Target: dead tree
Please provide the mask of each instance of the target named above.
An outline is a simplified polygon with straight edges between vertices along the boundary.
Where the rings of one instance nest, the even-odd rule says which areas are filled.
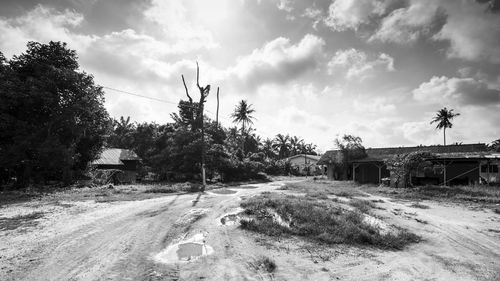
[[[200,86],[199,81],[199,67],[198,62],[196,62],[197,68],[197,86],[200,92],[200,97],[198,105],[195,107],[192,99],[188,91],[183,75],[181,75],[185,90],[187,96],[189,100],[189,104],[192,109],[196,109],[196,114],[193,118],[193,127],[192,125],[193,130],[200,128],[201,130],[201,138],[202,142],[201,147],[201,162],[202,184],[203,186],[202,189],[204,192],[206,184],[205,161],[205,151],[204,116],[204,105],[209,94],[210,90],[210,84],[204,87]]]

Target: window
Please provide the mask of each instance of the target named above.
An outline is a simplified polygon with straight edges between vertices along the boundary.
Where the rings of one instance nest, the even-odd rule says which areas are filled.
[[[498,173],[498,165],[494,164],[490,164],[489,168],[489,172],[492,173]],[[481,165],[481,173],[488,173],[488,165]]]

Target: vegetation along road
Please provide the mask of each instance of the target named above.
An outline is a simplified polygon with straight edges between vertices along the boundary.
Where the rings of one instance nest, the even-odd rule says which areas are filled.
[[[500,216],[490,209],[472,208],[463,205],[426,200],[417,203],[410,200],[392,199],[380,194],[370,195],[362,188],[343,185],[347,183],[287,182],[277,181],[268,183],[210,190],[203,193],[176,193],[143,200],[106,202],[93,200],[71,201],[58,200],[54,201],[34,200],[27,202],[4,205],[0,208],[0,280],[254,280],[500,280]],[[338,228],[327,229],[313,237],[299,231],[306,229],[293,214],[284,218],[286,202],[294,202],[305,208],[311,203],[310,214],[321,211],[317,207],[333,208],[347,217],[347,224],[339,221]],[[404,229],[412,234],[402,237],[405,243],[391,246],[372,239],[374,233],[370,229],[357,240],[341,240],[340,227],[354,227],[356,220],[351,211],[364,219],[356,222],[385,233]],[[239,220],[264,220],[270,217],[275,222],[268,227],[277,227],[275,233],[260,233],[258,228],[240,227]],[[318,188],[305,190],[300,186],[309,185]],[[259,205],[255,198],[268,203]],[[254,209],[241,211],[249,206]]]

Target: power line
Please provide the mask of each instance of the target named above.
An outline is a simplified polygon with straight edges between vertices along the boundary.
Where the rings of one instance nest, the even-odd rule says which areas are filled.
[[[172,104],[177,105],[177,103],[170,101],[156,98],[143,95],[138,94],[125,91],[109,87],[105,86],[102,86],[102,88],[108,89],[114,91],[134,96],[148,99],[162,102]]]
[[[162,99],[160,99],[153,97],[143,95],[126,91],[118,89],[105,86],[100,86],[103,88],[111,90],[116,92],[130,95],[143,98],[152,100],[166,103],[171,104],[178,105],[178,103]],[[190,107],[196,109],[198,108],[198,106],[194,106],[182,105],[185,107]],[[216,114],[206,109],[204,110],[212,114]],[[223,118],[230,121],[229,119],[222,117]]]
[[[105,86],[101,86],[102,88],[129,95],[147,99],[161,102],[171,104],[178,105],[178,103],[166,100],[153,97],[147,96],[118,89]],[[219,118],[221,118],[227,121],[232,122],[234,121],[224,116],[219,116]],[[269,135],[275,135],[273,134],[269,134],[269,132],[265,132],[264,130],[260,129],[261,133],[263,133]],[[205,111],[211,114],[215,115],[215,113],[205,109]],[[199,107],[195,106],[189,106],[196,109]],[[184,105],[185,107],[189,107],[188,105]]]

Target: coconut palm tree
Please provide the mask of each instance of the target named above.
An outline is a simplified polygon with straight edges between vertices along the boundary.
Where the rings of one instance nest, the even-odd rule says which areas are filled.
[[[241,130],[242,139],[241,144],[241,149],[244,153],[244,144],[246,139],[246,135],[248,134],[247,130],[245,129],[246,125],[252,125],[253,123],[253,119],[256,119],[251,115],[256,111],[252,108],[252,104],[248,104],[246,100],[241,100],[235,108],[233,113],[231,115],[232,118],[234,123],[242,125]]]
[[[299,153],[304,142],[303,139],[300,138],[296,136],[294,136],[290,138],[290,148],[292,156],[298,154],[300,154]]]
[[[453,109],[448,110],[445,106],[444,108],[439,110],[436,114],[436,115],[430,123],[430,124],[437,123],[436,129],[443,129],[444,145],[446,145],[446,128],[452,128],[452,124],[451,122],[453,118],[460,115],[460,113],[453,113]]]
[[[273,159],[275,156],[274,150],[273,148],[274,142],[272,139],[268,138],[266,138],[266,139],[262,141],[261,146],[262,151],[268,158]]]
[[[231,115],[232,118],[234,123],[241,124],[242,126],[242,131],[244,134],[246,125],[250,125],[253,124],[253,119],[256,119],[251,115],[256,111],[252,108],[252,104],[248,104],[246,100],[241,100],[237,106],[235,107],[234,111]]]
[[[290,139],[289,135],[285,135],[279,134],[275,136],[275,142],[273,145],[274,149],[279,152],[278,153],[279,158],[281,159],[285,158],[289,156],[290,146],[289,139]]]

